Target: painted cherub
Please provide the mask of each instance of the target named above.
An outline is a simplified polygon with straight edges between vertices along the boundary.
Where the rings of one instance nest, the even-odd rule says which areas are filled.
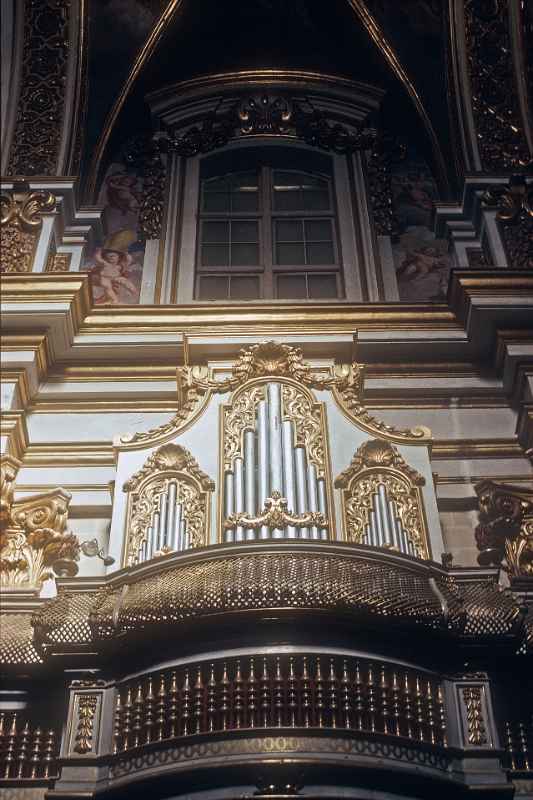
[[[136,189],[137,185],[137,177],[123,173],[116,173],[106,178],[106,184],[107,196],[109,205],[118,210],[123,214],[130,213],[138,213],[140,198],[139,193]]]
[[[419,275],[426,275],[431,272],[438,269],[446,268],[447,264],[446,257],[442,255],[438,248],[428,245],[409,250],[405,255],[397,271],[399,275],[403,274],[410,279],[415,279]]]
[[[107,248],[97,248],[94,257],[94,265],[91,270],[95,285],[103,288],[104,298],[103,302],[114,304],[119,304],[120,300],[116,292],[121,286],[132,294],[137,294],[137,287],[128,278],[128,268],[134,261],[129,253]]]

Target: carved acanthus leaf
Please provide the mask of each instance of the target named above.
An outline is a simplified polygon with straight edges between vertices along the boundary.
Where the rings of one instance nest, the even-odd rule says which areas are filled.
[[[395,447],[383,440],[369,440],[361,445],[355,453],[349,466],[335,479],[335,488],[347,488],[355,476],[365,469],[372,468],[393,468],[404,474],[412,484],[420,486],[425,485],[425,479],[415,469],[408,465]]]
[[[283,497],[279,491],[273,491],[271,497],[266,498],[262,513],[256,517],[250,516],[245,512],[231,514],[224,522],[224,529],[229,530],[239,526],[256,530],[264,526],[273,529],[282,529],[289,525],[298,528],[313,526],[320,528],[329,528],[329,523],[324,514],[320,512],[308,512],[301,514],[294,514],[288,507],[287,499]]]
[[[124,491],[135,491],[145,479],[157,472],[170,471],[182,472],[195,479],[203,490],[214,490],[214,482],[200,468],[197,462],[188,450],[179,445],[170,443],[162,446],[149,457],[141,469],[132,476],[124,485]]]

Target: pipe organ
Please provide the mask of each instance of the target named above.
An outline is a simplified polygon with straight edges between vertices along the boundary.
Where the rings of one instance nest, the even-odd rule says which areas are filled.
[[[396,448],[390,443],[380,440],[369,440],[360,446],[354,455],[350,464],[335,480],[335,486],[341,490],[344,530],[345,539],[370,546],[389,548],[414,557],[426,559],[430,557],[427,529],[421,488],[424,484],[424,478],[404,460]]]
[[[224,481],[224,542],[234,542],[259,539],[327,539],[329,522],[322,412],[320,406],[293,384],[271,381],[252,388],[237,399],[234,406],[225,416]]]
[[[213,482],[203,473],[190,453],[179,445],[171,444],[162,447],[149,458],[143,468],[125,484],[124,490],[128,492],[128,534],[125,565],[137,564],[171,552],[182,551],[208,544],[210,493],[214,488]]]
[[[379,547],[389,547],[409,555],[417,556],[416,546],[403,526],[395,501],[390,499],[386,484],[379,482],[376,491],[371,494],[371,509],[368,514],[368,522],[365,526],[363,535],[361,540],[363,544]]]

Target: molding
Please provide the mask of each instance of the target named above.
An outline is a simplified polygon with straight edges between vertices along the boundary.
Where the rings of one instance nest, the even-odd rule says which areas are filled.
[[[22,459],[29,442],[25,418],[25,413],[22,409],[21,410],[7,411],[2,412],[0,423],[0,428],[1,436],[7,438],[6,452],[20,460]]]

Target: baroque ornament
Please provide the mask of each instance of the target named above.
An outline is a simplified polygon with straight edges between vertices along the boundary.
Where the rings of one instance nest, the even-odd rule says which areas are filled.
[[[533,491],[520,489],[506,484],[497,484],[490,481],[484,481],[473,486],[479,499],[479,523],[475,531],[476,543],[479,551],[478,562],[483,566],[503,564],[504,568],[514,577],[533,575]]]
[[[420,488],[425,482],[424,478],[415,470],[407,464],[397,450],[390,443],[380,440],[372,440],[362,444],[356,452],[349,466],[335,479],[335,487],[342,490],[343,513],[346,539],[353,542],[362,543],[370,522],[370,517],[373,512],[373,496],[378,494],[380,485],[386,488],[388,499],[394,503],[399,520],[408,540],[412,544],[415,555],[421,558],[429,558],[426,527],[422,510],[423,504]],[[388,546],[381,543],[377,546]]]
[[[486,729],[483,710],[482,693],[483,689],[479,686],[468,686],[462,688],[462,697],[466,712],[467,730],[467,736],[468,744],[472,746],[486,746],[489,744]]]
[[[524,174],[511,175],[507,186],[493,186],[486,190],[483,196],[483,201],[486,206],[497,208],[496,218],[500,225],[500,229],[510,266],[517,268],[533,268],[533,182],[527,180]]]
[[[273,529],[282,529],[289,525],[298,528],[313,526],[321,528],[328,528],[329,524],[324,514],[317,512],[308,512],[300,515],[294,514],[289,510],[286,498],[282,497],[280,492],[274,491],[271,496],[266,499],[262,513],[256,517],[249,516],[246,512],[232,513],[224,522],[224,530],[230,530],[238,526],[257,530],[264,526]]]
[[[98,704],[98,696],[90,694],[80,694],[78,701],[78,720],[76,733],[74,751],[79,754],[84,755],[92,751],[93,747],[94,722]]]
[[[202,546],[207,543],[209,516],[209,493],[214,490],[214,483],[201,469],[189,451],[179,445],[167,443],[150,456],[142,468],[129,480],[124,484],[124,491],[129,492],[128,505],[128,535],[125,561],[127,566],[136,563],[139,549],[144,541],[154,513],[159,509],[160,497],[168,492],[170,481],[176,481],[176,503],[181,505],[191,548]],[[172,550],[168,547],[164,546],[153,555],[163,555]]]
[[[50,192],[40,191],[30,191],[27,184],[15,184],[13,190],[0,195],[0,271],[8,273],[22,273],[31,271],[39,231],[42,226],[42,213],[49,213],[55,209],[56,199]]]
[[[45,579],[55,574],[71,576],[77,574],[80,545],[76,536],[66,531],[67,518],[70,495],[61,489],[56,490],[15,502],[13,498],[14,482],[21,463],[9,455],[2,458],[1,483],[0,550],[0,584],[7,588],[27,585],[38,588]]]

